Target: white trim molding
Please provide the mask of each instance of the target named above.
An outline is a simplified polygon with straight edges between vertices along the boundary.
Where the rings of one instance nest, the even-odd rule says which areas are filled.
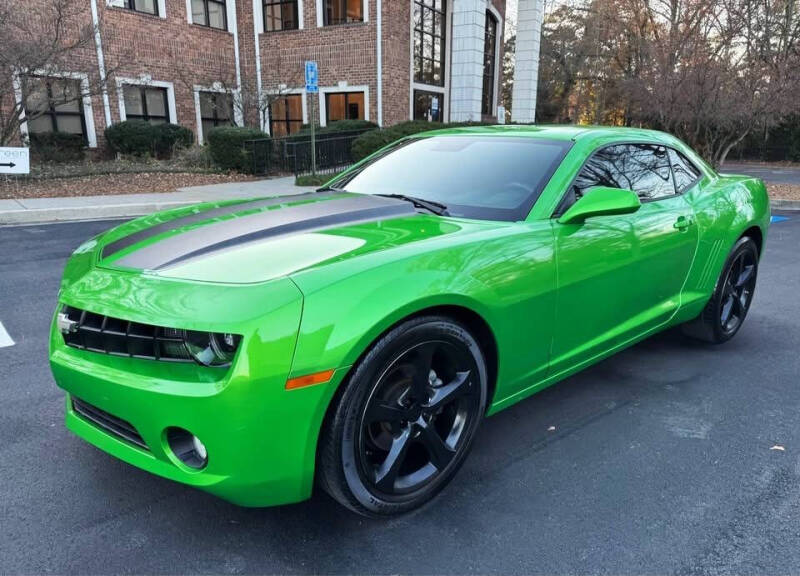
[[[45,70],[36,70],[26,75],[32,76],[78,80],[80,83],[84,120],[87,142],[89,148],[97,148],[97,138],[88,76],[86,73],[72,72],[49,72]],[[29,133],[25,114],[22,89],[19,72],[15,72],[12,81],[17,104],[21,106],[22,110],[20,117],[20,134],[24,142],[28,140]]]
[[[166,20],[166,0],[157,0],[158,10],[158,17]],[[105,0],[107,6],[111,7],[124,8],[124,0]],[[148,14],[143,12],[137,12],[141,13]]]
[[[316,0],[316,20],[318,28],[324,27],[324,15],[323,0]],[[363,22],[365,23],[369,22],[369,4],[368,0],[362,0],[363,9]]]
[[[327,126],[326,94],[337,93],[353,93],[364,92],[364,120],[370,121],[370,90],[368,85],[356,85],[350,86],[343,82],[336,86],[324,87],[319,87],[319,106],[320,126],[323,127]]]
[[[241,97],[239,90],[230,90],[218,84],[209,86],[193,85],[193,94],[195,110],[196,128],[196,142],[201,145],[204,143],[204,138],[202,122],[202,115],[200,103],[200,92],[208,92],[226,94],[231,94],[233,101],[233,105],[234,123],[238,126],[244,126],[242,110],[240,105]]]
[[[305,125],[309,123],[308,98],[305,88],[291,88],[293,89],[270,90],[266,92],[271,96],[301,95],[302,115],[302,123]],[[268,107],[265,113],[266,119],[266,127],[265,132],[271,135],[271,111]]]
[[[116,77],[117,92],[118,96],[120,121],[125,121],[126,117],[123,88],[125,85],[144,86],[148,86],[158,88],[165,88],[167,92],[169,123],[178,124],[174,84],[172,82],[158,81],[154,81],[148,76],[143,75],[137,78]]]
[[[263,100],[262,77],[262,73],[260,53],[260,35],[263,31],[263,7],[262,0],[252,0],[253,11],[255,64],[256,81],[257,104],[259,116],[259,124],[262,131],[267,131],[269,125],[265,120],[266,116],[264,112],[262,104]]]
[[[105,64],[100,27],[97,0],[91,0],[91,11],[94,29],[94,39],[96,48],[98,63],[98,71],[100,76],[102,96],[104,111],[105,127],[112,125],[112,119]]]

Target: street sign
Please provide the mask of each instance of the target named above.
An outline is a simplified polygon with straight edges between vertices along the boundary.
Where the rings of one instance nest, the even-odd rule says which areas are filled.
[[[29,153],[29,148],[20,148],[0,147],[0,174],[29,174],[30,170]]]
[[[305,75],[306,93],[318,93],[318,69],[316,61],[305,61]]]

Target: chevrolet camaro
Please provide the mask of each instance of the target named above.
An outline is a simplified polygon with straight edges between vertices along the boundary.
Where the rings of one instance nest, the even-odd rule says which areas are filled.
[[[770,214],[764,183],[748,177],[719,174],[680,140],[660,132],[622,128],[496,126],[442,130],[400,140],[359,163],[313,193],[183,207],[130,221],[82,244],[67,262],[52,324],[49,361],[57,384],[66,391],[66,427],[89,443],[137,467],[247,506],[279,505],[307,499],[316,484],[347,508],[372,517],[398,514],[419,507],[443,489],[463,463],[483,419],[659,331],[676,326],[698,341],[723,344],[740,330],[751,304]]]

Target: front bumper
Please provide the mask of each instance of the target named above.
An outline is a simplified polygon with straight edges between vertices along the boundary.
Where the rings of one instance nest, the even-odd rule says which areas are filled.
[[[93,445],[133,465],[163,477],[208,491],[236,504],[246,506],[267,506],[299,501],[309,497],[312,491],[317,437],[328,403],[346,370],[338,370],[328,384],[287,391],[284,386],[289,375],[299,325],[302,300],[297,289],[290,283],[270,291],[271,310],[238,323],[219,328],[244,335],[234,363],[227,369],[213,369],[189,363],[179,364],[153,360],[112,356],[68,347],[54,325],[51,331],[50,364],[56,383],[67,392],[66,425],[70,430]],[[123,299],[108,293],[109,283],[101,283],[107,292],[88,298],[75,290],[65,290],[60,303],[138,322],[165,324],[160,318],[173,316],[175,312],[159,313],[146,307],[127,308]],[[199,437],[208,450],[208,465],[201,470],[191,469],[176,458],[165,439],[168,427],[180,427]],[[143,448],[105,428],[73,409],[73,397],[132,425],[147,447]],[[228,289],[227,298],[236,298],[240,310],[244,308],[240,299],[249,297],[247,290]],[[195,322],[189,322],[177,328],[208,329]],[[264,310],[264,300],[260,298],[260,306],[254,302],[254,310]],[[176,300],[185,307],[190,298]],[[225,307],[225,298],[214,303]],[[196,311],[186,317],[197,318]]]

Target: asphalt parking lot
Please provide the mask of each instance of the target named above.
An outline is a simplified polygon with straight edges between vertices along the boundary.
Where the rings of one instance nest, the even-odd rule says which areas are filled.
[[[366,520],[346,512],[321,493],[306,503],[274,509],[243,509],[123,464],[76,438],[63,427],[63,393],[54,385],[47,363],[47,333],[63,265],[68,254],[85,239],[110,226],[109,221],[0,229],[0,321],[16,344],[0,348],[0,573],[486,573],[687,574],[800,573],[800,214],[772,224],[753,308],[739,336],[721,348],[694,344],[673,333],[657,336],[485,421],[473,452],[452,485],[433,503],[413,515],[386,522]]]

